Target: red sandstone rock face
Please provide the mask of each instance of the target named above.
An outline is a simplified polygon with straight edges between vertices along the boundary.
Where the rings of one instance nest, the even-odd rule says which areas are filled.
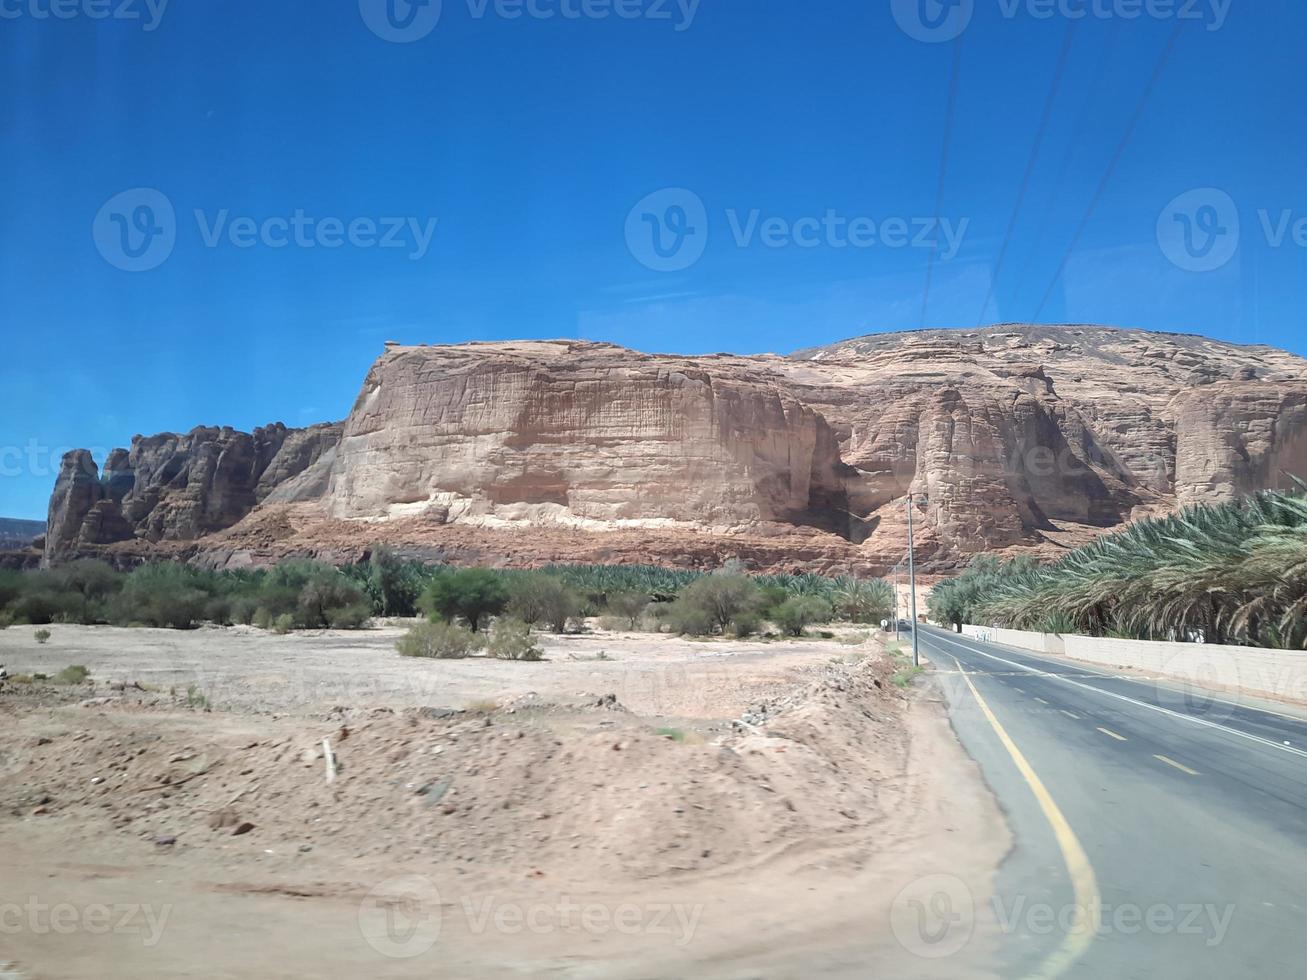
[[[884,569],[899,559],[906,541],[905,493],[929,494],[915,514],[927,567],[954,566],[976,551],[1058,551],[1136,518],[1188,503],[1216,501],[1307,475],[1307,361],[1274,349],[1228,345],[1202,338],[1093,327],[1000,326],[982,330],[873,335],[790,356],[651,356],[603,344],[562,341],[386,348],[344,424],[294,431],[275,426],[247,435],[217,428],[143,439],[109,457],[102,477],[79,453],[67,458],[51,503],[48,557],[64,558],[131,534],[122,551],[193,541],[183,551],[220,563],[269,560],[285,553],[354,557],[376,540],[458,560],[523,563],[563,559],[706,564],[718,556],[743,556],[761,568]]]
[[[588,527],[698,525],[723,529],[765,521],[796,522],[840,492],[838,444],[822,417],[798,400],[781,377],[751,368],[718,371],[695,360],[643,355],[611,345],[547,341],[533,344],[475,344],[453,347],[392,347],[374,366],[345,425],[326,496],[332,516],[346,518],[421,516],[439,522],[493,525],[556,523]]]

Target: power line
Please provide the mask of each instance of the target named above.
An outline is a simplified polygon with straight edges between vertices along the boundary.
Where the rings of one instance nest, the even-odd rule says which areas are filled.
[[[1097,93],[1101,90],[1103,82],[1119,32],[1120,18],[1113,18],[1109,35],[1084,104],[1074,133],[1061,162],[1054,184],[1052,198],[1055,202],[1060,195],[1072,162],[1075,158],[1086,131],[1086,124]],[[1049,225],[1053,211],[1050,206],[1041,211],[1038,227],[1012,295],[1020,296],[1027,280],[1035,257],[1040,254],[1040,249]]]
[[[948,98],[945,121],[945,132],[941,150],[941,157],[935,205],[935,220],[939,221],[943,206],[943,199],[953,130],[959,78],[963,35],[960,34],[954,44]],[[937,228],[936,241],[929,252],[920,323],[920,327],[924,330],[926,326],[929,297],[932,284],[935,255],[938,248],[938,230]]]
[[[992,300],[1005,260],[1016,224],[1028,192],[1030,182],[1038,160],[1059,90],[1064,76],[1078,21],[1071,20],[1068,26],[1039,124],[1019,190],[1004,236],[986,295],[975,327],[980,328],[983,324],[986,312]]]
[[[1078,225],[1070,243],[1036,311],[1034,321],[1038,321],[1097,207],[1139,122],[1183,28],[1183,21],[1178,19],[1160,56],[1134,112],[1084,215]]]

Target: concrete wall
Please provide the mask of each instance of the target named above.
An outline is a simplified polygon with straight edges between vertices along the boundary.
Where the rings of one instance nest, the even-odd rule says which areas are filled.
[[[962,632],[965,636],[1040,653],[1063,655],[1069,658],[1111,668],[1127,667],[1148,671],[1200,686],[1307,702],[1307,651],[1286,651],[1234,646],[1146,641],[1049,634],[984,627],[964,626]]]
[[[1061,655],[1065,653],[1063,638],[1057,634],[1039,633],[988,627],[962,626],[962,635],[986,642],[992,642],[1037,652]]]

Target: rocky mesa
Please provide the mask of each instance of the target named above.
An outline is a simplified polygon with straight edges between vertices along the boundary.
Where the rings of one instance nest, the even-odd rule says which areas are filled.
[[[169,555],[225,565],[267,561],[293,553],[349,561],[380,541],[432,557],[497,564],[536,564],[554,561],[634,561],[706,565],[736,556],[760,568],[882,573],[900,559],[906,541],[906,494],[920,494],[915,510],[926,567],[945,569],[981,551],[1052,553],[1144,515],[1231,497],[1307,475],[1307,361],[1273,348],[1231,345],[1195,336],[1089,326],[1002,325],[975,331],[936,330],[872,335],[786,356],[682,356],[645,354],[608,344],[568,340],[385,347],[345,421],[292,430],[278,424],[248,434],[225,428],[141,437],[109,456],[100,472],[84,450],[67,455],[51,499],[45,561],[99,553],[124,560]]]

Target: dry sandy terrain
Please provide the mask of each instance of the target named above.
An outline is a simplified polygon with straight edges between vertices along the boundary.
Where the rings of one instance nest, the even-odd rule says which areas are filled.
[[[732,642],[604,632],[545,639],[545,662],[409,661],[392,651],[399,629],[276,636],[238,629],[177,632],[55,626],[50,643],[38,647],[27,627],[0,631],[0,660],[12,675],[86,664],[93,685],[0,685],[0,845],[7,885],[0,899],[0,977],[213,977],[454,976],[666,977],[931,976],[910,928],[919,883],[940,871],[960,877],[982,905],[1009,840],[1000,815],[927,686],[901,691],[878,639]],[[982,976],[992,929],[981,914],[966,957]],[[324,738],[339,771],[328,782]]]

